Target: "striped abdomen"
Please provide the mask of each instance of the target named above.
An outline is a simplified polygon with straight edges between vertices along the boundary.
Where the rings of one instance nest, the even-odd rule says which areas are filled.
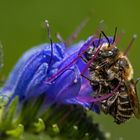
[[[128,93],[126,92],[120,92],[122,93],[117,93],[112,96],[106,100],[103,101],[101,105],[102,110],[107,114],[109,113],[109,114],[113,116],[116,123],[119,124],[123,123],[129,119],[133,116],[133,109],[130,102]]]

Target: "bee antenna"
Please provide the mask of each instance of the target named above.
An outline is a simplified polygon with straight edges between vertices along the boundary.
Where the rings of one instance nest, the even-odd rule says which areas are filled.
[[[124,54],[126,57],[128,53],[128,52],[130,49],[135,40],[136,40],[137,36],[138,35],[134,34],[127,48],[125,49]]]
[[[110,43],[109,39],[103,31],[101,31],[104,36],[106,39],[108,43],[108,47],[110,47]]]
[[[48,64],[50,65],[52,61],[53,53],[53,43],[51,35],[50,26],[48,20],[45,20],[45,24],[47,29],[48,35],[49,41],[50,39],[51,52],[51,56]]]
[[[114,43],[116,38],[117,32],[117,27],[115,27],[115,30],[113,39],[113,43]]]

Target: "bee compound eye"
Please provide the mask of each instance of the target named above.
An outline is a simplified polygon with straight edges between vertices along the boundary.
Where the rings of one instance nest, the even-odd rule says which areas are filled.
[[[109,57],[113,56],[113,52],[111,51],[105,51],[101,53],[101,56],[104,57]]]
[[[113,54],[112,50],[111,52],[110,50],[108,53],[109,56],[112,56]]]
[[[124,68],[128,67],[128,62],[124,59],[120,59],[119,62],[118,62],[120,67]]]

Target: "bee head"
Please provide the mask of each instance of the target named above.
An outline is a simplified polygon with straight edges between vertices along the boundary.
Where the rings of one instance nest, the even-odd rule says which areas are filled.
[[[107,43],[103,43],[102,46],[100,53],[101,57],[106,58],[110,57],[114,57],[118,54],[119,50],[116,46],[112,45],[108,46],[110,45]]]

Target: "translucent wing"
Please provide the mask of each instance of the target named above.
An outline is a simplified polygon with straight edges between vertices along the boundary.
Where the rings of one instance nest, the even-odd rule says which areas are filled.
[[[136,118],[140,119],[140,105],[137,93],[136,87],[134,81],[131,81],[130,86],[128,86],[128,92],[130,100],[130,102],[133,108],[134,114],[136,117]]]

